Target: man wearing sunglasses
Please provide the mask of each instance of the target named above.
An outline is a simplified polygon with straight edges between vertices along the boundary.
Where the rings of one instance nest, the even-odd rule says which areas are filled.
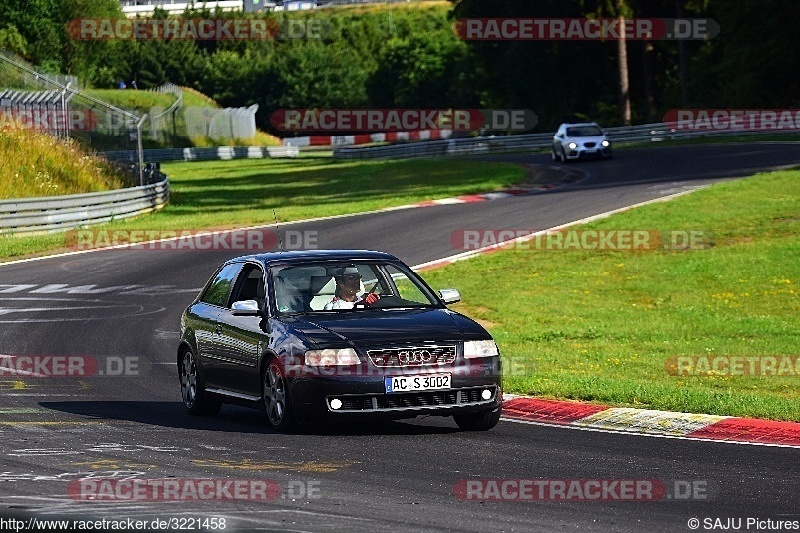
[[[351,309],[356,305],[361,305],[370,306],[379,300],[379,295],[372,293],[358,295],[361,288],[361,275],[357,267],[353,266],[349,266],[336,269],[332,273],[336,283],[335,297],[324,306],[324,310]]]

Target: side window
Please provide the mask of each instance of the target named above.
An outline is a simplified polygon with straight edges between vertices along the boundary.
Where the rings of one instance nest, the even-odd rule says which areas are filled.
[[[387,265],[386,272],[391,276],[401,298],[406,301],[419,304],[430,305],[431,301],[425,295],[420,288],[401,271],[392,265]]]
[[[226,307],[231,287],[235,278],[242,265],[237,263],[226,266],[220,270],[203,294],[199,300],[205,303],[221,307]]]
[[[231,301],[233,302],[247,300],[254,300],[258,302],[260,307],[263,308],[265,293],[262,269],[252,264],[248,264],[244,266],[237,282],[235,296]]]

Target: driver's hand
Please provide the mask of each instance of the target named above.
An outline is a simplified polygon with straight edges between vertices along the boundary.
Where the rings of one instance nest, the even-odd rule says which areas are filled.
[[[379,300],[380,296],[376,294],[372,293],[368,295],[367,295],[365,299],[363,301],[366,305],[370,306],[372,305]]]

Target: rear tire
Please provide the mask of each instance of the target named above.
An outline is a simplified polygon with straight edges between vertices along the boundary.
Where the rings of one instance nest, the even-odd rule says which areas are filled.
[[[296,427],[296,423],[288,390],[286,376],[278,360],[273,358],[265,369],[262,381],[262,398],[270,426],[276,431],[283,433],[288,432]]]
[[[181,355],[181,364],[179,370],[179,377],[181,385],[181,391],[184,405],[190,414],[212,416],[217,414],[220,410],[221,406],[221,402],[211,397],[205,390],[205,384],[200,374],[194,355],[189,348]]]
[[[501,407],[494,409],[496,410],[463,415],[453,415],[455,423],[463,430],[470,431],[486,431],[495,427],[499,420],[501,415]]]

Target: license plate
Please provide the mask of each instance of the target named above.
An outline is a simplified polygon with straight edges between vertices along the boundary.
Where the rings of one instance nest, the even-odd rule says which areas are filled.
[[[394,393],[449,389],[451,388],[451,374],[429,374],[427,375],[397,376],[385,377],[385,388],[387,394]]]

